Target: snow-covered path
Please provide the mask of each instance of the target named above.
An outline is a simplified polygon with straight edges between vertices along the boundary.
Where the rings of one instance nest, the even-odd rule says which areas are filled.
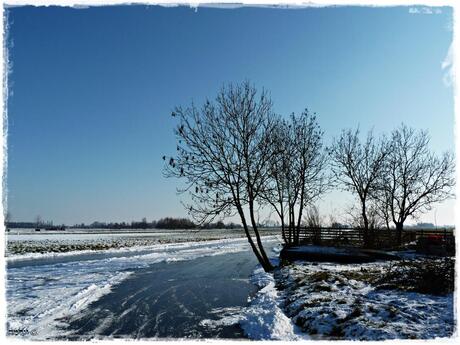
[[[145,338],[160,337],[243,337],[242,329],[236,324],[231,323],[210,327],[200,321],[218,319],[230,310],[242,310],[246,307],[248,296],[257,290],[248,278],[257,264],[245,238],[190,243],[170,244],[91,253],[57,255],[9,260],[7,272],[7,289],[8,329],[9,335],[35,339],[111,337]],[[271,237],[265,239],[269,247],[273,247],[278,239]]]

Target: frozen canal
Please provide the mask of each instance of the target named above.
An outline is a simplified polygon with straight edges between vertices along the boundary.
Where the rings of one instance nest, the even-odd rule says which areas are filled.
[[[238,323],[250,297],[258,290],[249,279],[257,264],[245,237],[197,242],[157,244],[99,251],[85,251],[80,254],[68,253],[34,255],[29,258],[23,255],[8,259],[7,274],[7,297],[8,319],[7,328],[9,336],[31,339],[85,339],[115,337],[142,339],[158,337],[229,338],[244,338],[244,334]],[[265,237],[267,251],[280,243],[275,236]]]

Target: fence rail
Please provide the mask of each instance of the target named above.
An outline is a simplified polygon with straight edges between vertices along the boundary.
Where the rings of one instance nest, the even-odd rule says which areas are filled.
[[[318,228],[308,227],[301,227],[299,235],[299,242],[302,243],[325,245],[329,244],[334,245],[341,245],[364,246],[364,229],[354,228],[345,228],[323,227]],[[422,230],[403,230],[401,239],[402,244],[413,242],[421,238],[429,238],[434,236],[440,240],[448,244],[454,243],[454,231],[450,229],[424,229]],[[391,248],[399,245],[398,234],[395,229],[370,229],[368,234],[373,247],[380,248]]]
[[[442,243],[449,247],[455,247],[455,239],[454,230],[450,229],[427,229],[425,230],[417,230],[417,239],[423,241],[435,242]]]

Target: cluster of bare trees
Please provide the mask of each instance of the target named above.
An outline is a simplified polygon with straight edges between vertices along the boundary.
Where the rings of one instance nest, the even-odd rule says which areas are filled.
[[[301,224],[305,209],[320,197],[330,187],[329,178],[326,174],[327,156],[323,148],[322,139],[323,134],[317,122],[315,114],[311,114],[307,109],[301,115],[292,114],[288,119],[278,119],[276,128],[272,134],[272,142],[276,151],[269,165],[269,178],[266,191],[262,195],[262,201],[267,203],[274,209],[280,220],[283,239],[287,243],[298,243]]]
[[[388,223],[391,219],[400,230],[406,218],[429,207],[434,202],[442,200],[450,196],[448,189],[455,183],[452,176],[453,158],[447,154],[440,160],[427,151],[427,133],[419,134],[403,126],[392,134],[391,140],[377,139],[370,133],[362,144],[359,138],[359,131],[345,131],[327,150],[323,145],[323,133],[319,126],[315,115],[306,110],[299,115],[293,114],[286,119],[273,113],[273,105],[267,91],[258,92],[248,81],[240,85],[223,87],[214,101],[207,100],[202,107],[176,107],[171,115],[179,119],[175,132],[177,139],[177,153],[171,157],[165,157],[165,176],[182,178],[186,185],[178,191],[190,193],[191,201],[185,205],[193,219],[199,224],[210,222],[217,218],[239,215],[250,246],[264,269],[270,271],[272,267],[262,243],[256,219],[257,210],[261,207],[270,207],[279,218],[282,228],[282,236],[286,243],[298,243],[302,219],[306,217],[312,222],[319,217],[317,209],[312,208],[313,203],[330,188],[334,180],[345,189],[357,194],[361,204],[360,210],[366,237],[370,239],[369,209],[377,207]]]
[[[383,136],[376,138],[371,131],[362,143],[359,137],[359,130],[351,131],[343,131],[341,135],[329,149],[332,171],[341,188],[352,192],[357,195],[360,202],[360,217],[366,245],[372,243],[372,231],[382,223],[388,228],[393,225],[396,229],[400,243],[404,222],[410,217],[415,217],[421,213],[428,211],[434,204],[453,197],[452,191],[455,184],[454,172],[455,166],[453,154],[447,152],[438,157],[429,150],[429,137],[427,131],[416,131],[403,124],[392,131],[389,137]]]

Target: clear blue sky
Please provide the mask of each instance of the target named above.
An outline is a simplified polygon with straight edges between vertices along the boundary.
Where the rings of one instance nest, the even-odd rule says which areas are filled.
[[[213,97],[223,83],[248,80],[271,91],[276,113],[300,112],[305,106],[318,113],[327,143],[343,129],[359,125],[364,130],[389,131],[403,122],[411,126],[430,130],[433,149],[438,152],[454,149],[453,89],[442,82],[446,71],[441,68],[452,39],[452,9],[443,7],[438,15],[412,14],[407,7],[381,8],[351,7],[296,9],[253,8],[227,9],[199,8],[197,12],[189,7],[124,6],[82,9],[17,7],[8,9],[9,35],[9,53],[12,70],[9,81],[10,95],[8,102],[8,207],[14,220],[32,220],[37,214],[56,223],[104,221],[124,221],[186,215],[175,192],[178,181],[162,178],[162,155],[175,152],[174,120],[169,116],[172,108]],[[333,193],[324,198],[322,211],[340,210],[350,197],[343,193]],[[453,202],[439,209],[437,223],[453,223]]]

